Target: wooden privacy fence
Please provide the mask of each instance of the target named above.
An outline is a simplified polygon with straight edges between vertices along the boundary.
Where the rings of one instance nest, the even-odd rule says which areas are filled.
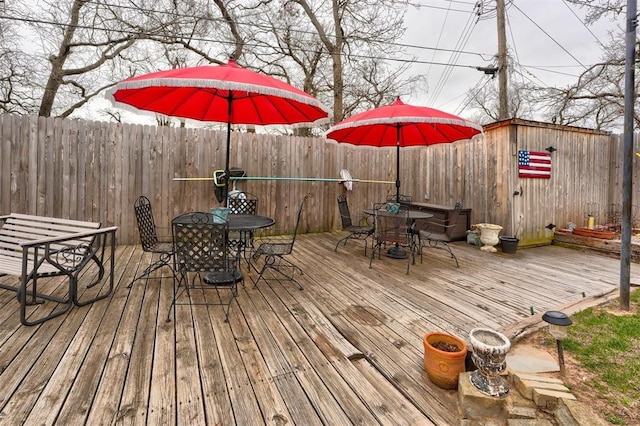
[[[211,177],[214,170],[224,168],[226,132],[207,129],[162,127],[0,114],[0,215],[14,212],[99,222],[118,226],[118,244],[137,244],[138,237],[133,210],[134,199],[143,193],[151,199],[157,224],[168,230],[171,218],[183,212],[208,209],[221,205],[215,200],[212,181],[175,181],[177,177]],[[596,131],[518,120],[508,120],[487,126],[484,135],[451,144],[401,150],[401,192],[413,197],[414,201],[452,206],[457,200],[472,210],[472,223],[490,222],[502,225],[504,235],[517,231],[523,245],[549,243],[554,233],[545,227],[551,222],[562,228],[569,220],[580,226],[586,224],[586,213],[595,213],[600,223],[621,200],[621,137]],[[248,176],[338,178],[341,169],[347,168],[354,179],[395,181],[395,148],[381,149],[338,144],[320,137],[313,138],[251,133],[233,131],[231,143],[231,165],[245,170]],[[341,229],[336,197],[346,192],[353,215],[358,216],[366,207],[395,193],[394,185],[354,182],[352,191],[347,191],[339,183],[283,180],[238,181],[238,187],[259,196],[259,213],[276,219],[275,232],[293,229],[297,205],[307,193],[311,194],[301,225],[303,233]],[[552,154],[553,168],[551,179],[520,179],[517,173],[517,150],[541,151],[552,145],[559,150]]]

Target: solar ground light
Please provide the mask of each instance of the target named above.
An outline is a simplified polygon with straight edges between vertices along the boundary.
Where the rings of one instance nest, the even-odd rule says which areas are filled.
[[[556,311],[548,311],[543,314],[542,319],[549,324],[549,332],[556,340],[560,371],[561,375],[565,374],[562,340],[567,339],[567,327],[572,324],[572,320],[567,315],[562,312]]]

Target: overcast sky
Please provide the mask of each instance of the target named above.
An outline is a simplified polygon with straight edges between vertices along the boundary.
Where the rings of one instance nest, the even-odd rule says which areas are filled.
[[[410,103],[432,107],[470,119],[473,112],[464,109],[466,93],[475,86],[485,84],[490,78],[474,67],[494,65],[497,49],[497,27],[495,11],[485,10],[478,18],[473,0],[414,0],[405,17],[406,35],[402,43],[419,47],[408,49],[408,53],[420,62],[412,65],[409,72],[423,76],[427,82],[425,91],[421,91],[404,100]],[[510,76],[510,80],[523,80],[549,86],[565,86],[575,81],[579,73],[600,60],[602,55],[601,43],[608,43],[608,31],[616,31],[623,40],[624,36],[620,29],[624,24],[625,16],[620,17],[616,23],[606,18],[592,26],[585,26],[584,21],[585,11],[562,0],[507,0],[507,20],[506,31],[509,54],[518,65],[516,69],[517,73]],[[109,106],[109,102],[103,98],[95,100],[90,110]],[[140,121],[141,115],[125,113],[125,121]],[[494,0],[484,0],[485,4],[496,5]],[[80,116],[91,115],[86,111],[73,115]],[[497,78],[489,83],[497,85]]]
[[[416,0],[416,6],[405,15],[407,29],[405,43],[446,50],[413,49],[409,51],[423,62],[453,63],[460,66],[452,67],[433,64],[415,64],[411,70],[426,77],[428,84],[428,94],[416,95],[408,102],[433,107],[464,116],[470,111],[461,111],[467,90],[490,79],[480,71],[462,66],[486,66],[495,63],[492,57],[497,51],[497,27],[495,12],[482,15],[478,21],[474,13],[475,0]],[[564,86],[575,81],[580,72],[601,59],[602,53],[599,41],[606,44],[609,39],[606,32],[623,28],[625,15],[617,22],[605,20],[587,28],[583,22],[586,12],[562,0],[516,0],[507,5],[507,22],[506,31],[509,53],[522,67],[518,68],[521,74],[510,75],[510,79],[529,79],[539,84],[550,86]],[[464,54],[454,54],[450,50],[479,53],[484,55]],[[495,5],[494,1],[484,1]]]

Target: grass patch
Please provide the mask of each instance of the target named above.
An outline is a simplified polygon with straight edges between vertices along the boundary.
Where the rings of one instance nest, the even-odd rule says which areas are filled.
[[[618,311],[619,301],[610,304],[589,309],[572,315],[573,325],[569,327],[569,336],[564,342],[565,351],[577,361],[589,373],[583,382],[580,389],[607,403],[599,405],[603,415],[611,424],[624,425],[638,424],[640,408],[640,341],[640,312],[632,314]],[[633,291],[630,298],[632,306],[640,306],[640,291]]]

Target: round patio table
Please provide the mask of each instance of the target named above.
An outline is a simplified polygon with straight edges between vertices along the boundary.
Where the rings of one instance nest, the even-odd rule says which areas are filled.
[[[227,217],[230,231],[236,231],[245,232],[269,227],[275,224],[275,220],[272,218],[258,215],[236,214],[229,214]]]
[[[410,221],[414,221],[418,219],[429,219],[433,217],[433,214],[422,211],[416,210],[408,210],[408,217]],[[395,213],[390,213],[385,209],[378,209],[378,215],[391,216]],[[371,215],[375,215],[376,213],[375,209],[371,208],[364,210],[365,214]]]
[[[405,249],[398,245],[396,245],[387,250],[386,256],[397,259],[406,259],[408,255]],[[418,210],[408,210],[408,220],[413,223],[416,219],[428,219],[433,217],[433,214]],[[377,214],[383,216],[392,216],[395,214],[390,212],[385,209],[378,209]],[[370,208],[364,210],[365,214],[372,215],[376,215],[376,209]]]
[[[228,228],[231,231],[250,231],[268,227],[273,225],[275,223],[274,219],[265,216],[241,214],[230,214],[227,216]],[[214,214],[202,212],[202,216],[198,216],[204,221],[208,221],[215,222],[211,217]],[[183,218],[185,222],[188,218]],[[190,219],[193,220],[192,216]]]

